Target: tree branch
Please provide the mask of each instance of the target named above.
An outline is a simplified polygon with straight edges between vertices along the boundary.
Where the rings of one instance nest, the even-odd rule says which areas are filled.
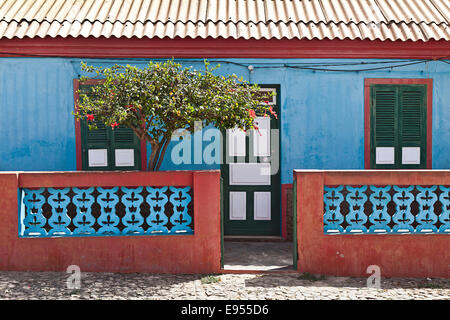
[[[156,154],[157,156],[157,151],[159,147],[158,144],[153,141],[154,142],[150,142],[151,144],[151,154],[148,163],[147,170],[150,171],[154,171],[154,166],[153,164],[155,160]]]
[[[155,171],[158,171],[162,163],[162,161],[164,157],[166,150],[170,142],[170,140],[166,138],[164,146],[159,156],[158,162],[156,167]]]

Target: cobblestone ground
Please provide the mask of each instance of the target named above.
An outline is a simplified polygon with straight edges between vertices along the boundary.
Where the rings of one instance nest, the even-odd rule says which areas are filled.
[[[66,273],[46,272],[35,273],[21,272],[0,272],[0,299],[112,299],[116,300],[131,299],[162,299],[166,300],[181,299],[236,299],[240,300],[289,299],[425,299],[433,299],[450,300],[450,279],[381,279],[381,289],[366,288],[366,278],[334,277],[319,277],[306,274],[230,274],[209,276],[205,275],[166,275],[144,274],[90,273],[82,273],[80,290],[67,289],[67,280],[70,275]]]

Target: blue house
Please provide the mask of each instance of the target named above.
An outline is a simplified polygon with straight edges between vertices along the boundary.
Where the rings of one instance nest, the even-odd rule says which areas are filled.
[[[230,131],[225,144],[227,156],[245,158],[244,163],[209,163],[194,158],[194,149],[191,162],[175,163],[167,155],[160,170],[196,170],[221,169],[224,183],[224,216],[225,235],[290,237],[291,192],[294,169],[450,169],[450,9],[447,0],[398,1],[378,0],[243,0],[135,1],[117,0],[55,1],[7,0],[0,3],[0,171],[145,170],[151,146],[140,142],[125,128],[115,131],[89,132],[83,124],[77,125],[72,114],[80,85],[77,79],[84,75],[80,62],[96,66],[111,66],[115,64],[130,64],[143,67],[150,61],[163,61],[172,57],[183,65],[201,69],[205,57],[214,65],[220,63],[219,74],[235,74],[276,94],[270,102],[279,117],[260,126],[275,131],[262,137]],[[177,144],[174,140],[166,153],[170,154]],[[260,173],[270,170],[270,175]]]

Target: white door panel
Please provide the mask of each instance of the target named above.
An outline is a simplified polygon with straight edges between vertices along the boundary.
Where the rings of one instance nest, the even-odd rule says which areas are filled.
[[[270,168],[270,163],[233,163],[229,165],[229,174],[230,178],[229,183],[231,185],[270,185],[271,181]]]
[[[270,117],[256,117],[255,121],[258,127],[258,130],[253,130],[253,152],[254,156],[270,156],[271,152],[270,147]]]
[[[235,129],[228,129],[227,131],[228,153],[229,156],[245,156],[246,154],[246,140],[245,133],[243,130]]]
[[[271,192],[254,192],[254,220],[271,220]]]
[[[230,214],[229,219],[232,220],[246,220],[246,192],[230,192],[230,208],[229,212]]]

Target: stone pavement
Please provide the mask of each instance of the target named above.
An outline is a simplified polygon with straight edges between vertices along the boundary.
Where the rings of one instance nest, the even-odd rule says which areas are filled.
[[[450,279],[381,279],[381,289],[366,288],[366,278],[336,277],[316,277],[306,274],[230,274],[209,276],[205,275],[171,275],[149,274],[87,273],[82,272],[80,289],[67,289],[67,280],[70,275],[63,272],[0,272],[0,299],[112,299],[116,300],[129,299],[161,299],[165,300],[182,299],[238,299],[242,300],[287,299],[418,299],[441,299],[450,300]]]

